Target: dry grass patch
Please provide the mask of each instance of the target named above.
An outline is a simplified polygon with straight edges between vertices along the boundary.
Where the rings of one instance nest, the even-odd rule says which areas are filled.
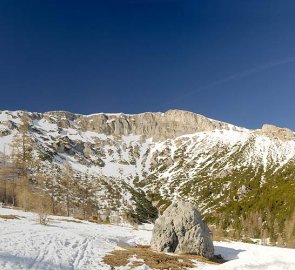
[[[5,219],[20,219],[20,217],[16,215],[0,215],[0,218]]]
[[[209,259],[206,258],[201,256],[188,254],[181,254],[180,256],[188,259],[200,262],[202,262],[210,264],[222,264],[226,262],[228,262],[222,258],[221,255],[214,255],[214,257]]]
[[[70,222],[75,223],[84,223],[82,221],[69,219],[57,219],[56,221]]]
[[[139,266],[145,264],[149,266],[150,268],[164,270],[164,269],[177,270],[191,268],[195,266],[193,260],[214,264],[219,264],[225,261],[217,257],[211,260],[205,258],[200,256],[183,254],[179,255],[168,255],[170,254],[156,252],[151,250],[149,246],[138,246],[136,247],[123,247],[124,249],[120,250],[116,250],[107,255],[103,259],[104,263],[111,266],[111,269],[115,269],[115,267],[126,266],[134,267]],[[130,261],[130,259],[135,257],[135,260]]]
[[[218,241],[229,242],[234,240],[229,238],[230,237],[218,236],[213,236],[213,239],[211,240],[216,241]]]

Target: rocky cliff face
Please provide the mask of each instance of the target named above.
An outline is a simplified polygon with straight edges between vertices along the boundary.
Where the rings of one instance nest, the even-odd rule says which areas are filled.
[[[174,139],[180,136],[191,134],[198,132],[202,132],[218,130],[247,132],[249,130],[226,123],[214,120],[198,114],[186,111],[176,110],[170,110],[163,113],[150,113],[150,112],[132,115],[120,113],[114,114],[109,114],[101,113],[90,115],[80,115],[61,111],[42,113],[26,113],[32,121],[32,125],[41,120],[46,121],[50,124],[57,125],[60,129],[75,128],[79,131],[83,132],[88,131],[95,132],[99,134],[118,136],[138,135],[147,138],[152,138],[156,141],[161,141],[169,139]],[[282,140],[291,140],[295,139],[294,133],[291,129],[277,127],[273,125],[266,124],[260,129],[253,131],[255,133],[268,136]],[[11,120],[2,121],[7,127],[6,131],[1,130],[1,135],[5,136],[9,129],[15,128],[15,122]],[[23,112],[19,111],[11,114],[5,111],[1,113],[5,119],[5,114],[15,119],[20,116]]]
[[[258,133],[264,135],[268,136],[272,138],[276,138],[282,140],[288,141],[293,140],[295,139],[294,132],[291,130],[287,128],[280,128],[273,125],[265,124],[262,127],[262,129],[258,131]]]
[[[77,119],[77,123],[79,123],[84,130],[94,131],[100,133],[117,136],[122,135],[126,136],[131,134],[136,135],[143,135],[148,138],[152,137],[156,141],[175,138],[182,135],[194,133],[200,131],[211,131],[217,129],[225,129],[227,130],[233,127],[228,124],[212,120],[200,115],[189,112],[176,110],[170,110],[164,113],[144,113],[136,115],[115,114],[101,114],[86,116],[82,116]]]
[[[81,131],[91,131],[100,134],[119,136],[137,135],[144,136],[147,138],[152,138],[156,141],[175,138],[182,135],[195,133],[201,131],[211,131],[216,129],[223,130],[242,130],[242,129],[229,124],[210,119],[200,115],[191,112],[178,110],[170,110],[164,113],[146,113],[130,115],[121,113],[117,114],[106,114],[102,113],[85,116],[66,112],[50,112],[42,114],[40,113],[29,113],[30,119],[38,121],[43,119],[52,124],[56,124],[61,128],[69,128],[74,127]]]
[[[96,194],[98,203],[101,209],[111,205],[112,209],[125,209],[129,207],[144,216],[149,207],[148,203],[156,205],[162,212],[174,198],[181,197],[196,204],[207,217],[212,215],[216,217],[212,222],[220,219],[220,210],[232,221],[237,222],[231,215],[240,211],[246,205],[249,213],[257,210],[253,200],[260,201],[271,195],[267,202],[277,199],[273,192],[283,192],[292,190],[295,176],[295,141],[293,131],[268,125],[263,126],[261,130],[249,130],[214,120],[187,111],[171,110],[164,113],[144,113],[135,115],[117,114],[97,114],[88,116],[64,112],[26,113],[30,124],[29,132],[34,142],[33,146],[36,154],[49,172],[52,164],[62,167],[68,162],[76,172],[84,172],[96,177],[99,190]],[[23,112],[19,111],[14,112],[2,111],[0,115],[0,151],[9,153],[10,144],[14,136],[18,134]],[[283,199],[281,211],[292,211],[291,203],[294,197],[286,195]],[[140,198],[146,198],[143,204]]]

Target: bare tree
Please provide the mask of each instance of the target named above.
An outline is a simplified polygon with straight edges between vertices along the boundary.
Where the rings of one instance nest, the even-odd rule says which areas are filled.
[[[58,205],[62,200],[63,191],[61,182],[62,178],[62,172],[59,166],[54,164],[50,164],[50,168],[43,166],[44,168],[40,167],[42,171],[38,172],[37,178],[38,188],[40,193],[45,192],[47,195],[47,200],[49,201],[51,213],[53,214],[57,214],[58,210]]]
[[[89,171],[87,170],[88,171],[84,174],[80,175],[81,174],[78,174],[79,180],[76,182],[80,183],[78,185],[78,192],[81,205],[83,213],[83,218],[85,219],[91,215],[95,204],[93,201],[94,189],[93,183],[90,178],[89,175]]]
[[[289,219],[286,220],[284,226],[285,243],[287,247],[294,248],[295,246],[295,213],[295,209]]]
[[[5,147],[4,146],[4,151],[1,156],[0,159],[0,178],[2,190],[2,195],[0,200],[5,203],[7,203],[8,199],[8,185],[9,173],[8,158],[5,151]]]
[[[49,222],[49,216],[50,208],[48,196],[47,196],[44,192],[37,195],[35,195],[36,208],[38,216],[39,222],[42,225],[47,225]]]
[[[72,195],[74,188],[73,170],[70,164],[66,164],[64,168],[63,174],[62,183],[65,189],[64,191],[65,195],[66,211],[66,215],[69,216],[70,216],[70,209],[72,205],[73,196]]]
[[[17,192],[20,205],[25,209],[23,210],[29,210],[31,192],[30,183],[30,176],[32,165],[33,165],[32,150],[33,141],[29,133],[29,120],[26,114],[27,113],[23,113],[21,117],[21,124],[19,128],[19,134],[13,139],[12,146],[13,150],[12,161],[13,166],[18,179],[18,188]]]

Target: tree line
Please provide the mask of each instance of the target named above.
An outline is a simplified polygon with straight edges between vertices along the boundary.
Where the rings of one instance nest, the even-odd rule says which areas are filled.
[[[5,148],[0,157],[0,202],[9,205],[22,208],[26,211],[32,210],[39,211],[45,211],[51,214],[57,214],[69,216],[75,215],[85,219],[97,214],[98,206],[94,198],[97,188],[95,179],[87,173],[79,173],[73,171],[72,167],[68,164],[62,167],[48,161],[46,167],[40,160],[36,151],[34,151],[34,137],[29,133],[30,127],[29,120],[25,114],[21,117],[21,123],[19,127],[19,131],[8,148],[9,152]]]

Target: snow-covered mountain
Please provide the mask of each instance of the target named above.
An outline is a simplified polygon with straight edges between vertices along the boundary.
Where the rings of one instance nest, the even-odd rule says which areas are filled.
[[[18,134],[23,113],[28,117],[30,126],[29,130],[35,152],[42,163],[49,171],[52,163],[62,167],[68,162],[76,172],[84,172],[94,177],[99,187],[94,196],[101,208],[110,207],[119,211],[130,208],[135,210],[143,217],[155,206],[162,211],[177,196],[193,201],[206,216],[207,220],[224,228],[232,227],[242,232],[252,220],[258,220],[270,234],[284,235],[284,228],[294,212],[295,199],[293,194],[295,190],[295,136],[293,131],[265,124],[261,129],[253,130],[238,127],[189,112],[177,110],[170,110],[164,113],[145,113],[133,115],[121,114],[103,114],[83,115],[64,112],[33,113],[18,111],[0,111],[0,151],[10,153],[12,138]]]

